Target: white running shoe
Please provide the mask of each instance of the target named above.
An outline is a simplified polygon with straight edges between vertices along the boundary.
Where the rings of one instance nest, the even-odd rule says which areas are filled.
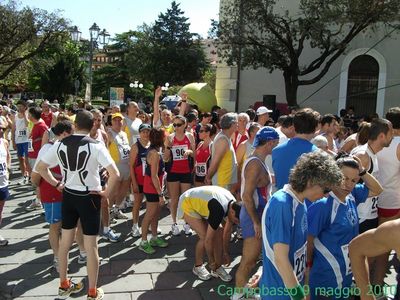
[[[206,268],[203,263],[203,265],[202,265],[198,267],[194,266],[192,270],[193,274],[194,274],[199,277],[199,279],[203,280],[207,280],[211,279],[212,275],[210,273]]]
[[[226,282],[230,282],[232,280],[232,276],[227,273],[225,269],[221,266],[219,268],[214,271],[211,271],[211,275],[214,277],[218,278],[219,277],[222,281]]]
[[[139,237],[141,236],[141,232],[139,227],[138,224],[134,224],[132,227],[131,235],[134,237]]]
[[[177,236],[179,236],[181,232],[177,224],[176,223],[172,225],[171,229],[172,235]]]
[[[33,200],[30,205],[25,208],[26,211],[32,211],[42,209],[42,204],[38,201]]]
[[[189,236],[193,234],[192,230],[189,224],[185,223],[183,226],[184,231],[185,235]]]

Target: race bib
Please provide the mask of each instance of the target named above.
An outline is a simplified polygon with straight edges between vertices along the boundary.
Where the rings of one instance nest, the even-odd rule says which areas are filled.
[[[17,137],[20,138],[24,138],[28,135],[27,134],[26,130],[19,130],[17,133]]]
[[[371,202],[371,214],[376,214],[378,210],[377,206],[379,197],[377,195],[376,197],[372,197]]]
[[[128,160],[129,158],[130,153],[130,149],[128,144],[122,144],[119,148],[120,161],[121,160]]]
[[[32,139],[28,139],[28,152],[33,152],[34,151],[33,147],[33,143]]]
[[[0,163],[0,176],[4,176],[7,175],[7,166],[5,162],[4,163]]]
[[[206,176],[207,172],[207,164],[205,163],[196,163],[195,171],[197,176],[202,177]]]
[[[171,150],[173,155],[173,160],[176,161],[185,160],[188,159],[184,157],[184,152],[188,150],[188,146],[186,145],[176,145],[178,146],[173,146]]]
[[[147,164],[145,156],[144,158],[141,158],[142,166],[142,175],[145,176],[145,172]]]
[[[298,281],[300,282],[303,280],[305,272],[306,266],[306,249],[307,243],[305,243],[302,247],[295,252],[294,257],[294,268]]]
[[[341,248],[345,264],[346,268],[346,276],[352,273],[351,267],[351,263],[350,261],[348,244],[341,246]]]

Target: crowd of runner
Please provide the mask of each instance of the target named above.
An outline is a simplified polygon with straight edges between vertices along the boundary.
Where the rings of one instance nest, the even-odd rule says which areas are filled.
[[[163,251],[174,239],[165,240],[157,225],[164,205],[169,209],[172,225],[170,232],[172,236],[197,234],[198,238],[195,248],[194,275],[204,281],[216,276],[226,283],[235,278],[233,299],[339,299],[359,296],[363,299],[385,298],[384,282],[390,250],[400,250],[400,221],[396,221],[400,216],[400,107],[390,108],[385,117],[356,118],[353,109],[343,110],[339,117],[331,114],[321,115],[310,108],[294,109],[291,114],[271,117],[272,111],[263,106],[237,114],[215,106],[211,112],[202,112],[188,103],[187,94],[182,93],[180,102],[172,111],[160,103],[161,87],[154,92],[153,111],[134,102],[108,108],[95,108],[90,105],[72,105],[66,109],[57,103],[10,100],[1,104],[0,131],[0,223],[3,208],[10,196],[8,188],[11,162],[10,147],[16,150],[22,175],[19,185],[34,185],[36,198],[24,208],[28,211],[43,210],[49,227],[49,242],[54,255],[54,267],[60,275],[59,297],[67,297],[84,289],[84,282],[72,282],[67,275],[69,250],[75,241],[80,248],[78,262],[87,265],[88,279],[88,299],[102,299],[105,293],[97,285],[99,262],[97,243],[98,235],[112,243],[120,242],[122,235],[111,228],[117,219],[129,219],[123,210],[132,206],[132,227],[130,235],[140,240],[138,249],[149,255]],[[243,239],[243,245],[240,264],[235,274],[229,274],[224,266],[230,264],[229,241],[234,238]],[[262,259],[262,268],[254,274],[260,255]],[[9,242],[0,235],[0,246],[6,246]],[[145,200],[143,218],[138,216]]]

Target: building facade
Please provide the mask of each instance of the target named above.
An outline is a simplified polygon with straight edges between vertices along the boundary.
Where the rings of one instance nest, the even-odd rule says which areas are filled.
[[[375,113],[381,116],[391,107],[400,105],[400,73],[398,52],[400,48],[400,31],[395,31],[388,37],[388,28],[378,27],[360,34],[351,42],[346,52],[333,63],[329,71],[319,82],[312,85],[300,86],[298,90],[298,103],[300,107],[311,107],[323,113],[338,113],[341,109],[353,106],[357,115],[369,115]],[[266,99],[276,99],[276,103],[286,103],[284,79],[281,71],[275,71],[271,73],[266,69],[246,69],[239,72],[236,67],[230,67],[220,61],[217,66],[216,95],[220,106],[234,111],[237,87],[239,87],[238,110],[242,111],[257,102],[261,102]],[[304,50],[300,59],[305,63],[310,62],[320,51],[309,47]],[[294,1],[284,1],[291,4],[295,10]],[[225,2],[230,0],[221,0],[221,4]],[[220,10],[220,15],[224,13]]]

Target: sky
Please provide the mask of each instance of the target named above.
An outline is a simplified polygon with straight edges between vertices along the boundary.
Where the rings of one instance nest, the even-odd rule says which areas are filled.
[[[115,33],[120,33],[135,29],[144,23],[150,24],[156,20],[161,12],[165,13],[171,5],[172,0],[81,0],[20,0],[21,6],[27,6],[44,9],[50,12],[57,10],[62,10],[62,16],[70,20],[72,25],[76,25],[82,33],[82,37],[88,39],[89,37],[89,29],[95,21],[101,29],[105,28],[113,37]],[[205,38],[210,27],[211,19],[218,19],[219,4],[219,0],[178,0],[175,2],[180,3],[180,7],[184,12],[184,16],[189,18],[191,32],[199,34]]]

